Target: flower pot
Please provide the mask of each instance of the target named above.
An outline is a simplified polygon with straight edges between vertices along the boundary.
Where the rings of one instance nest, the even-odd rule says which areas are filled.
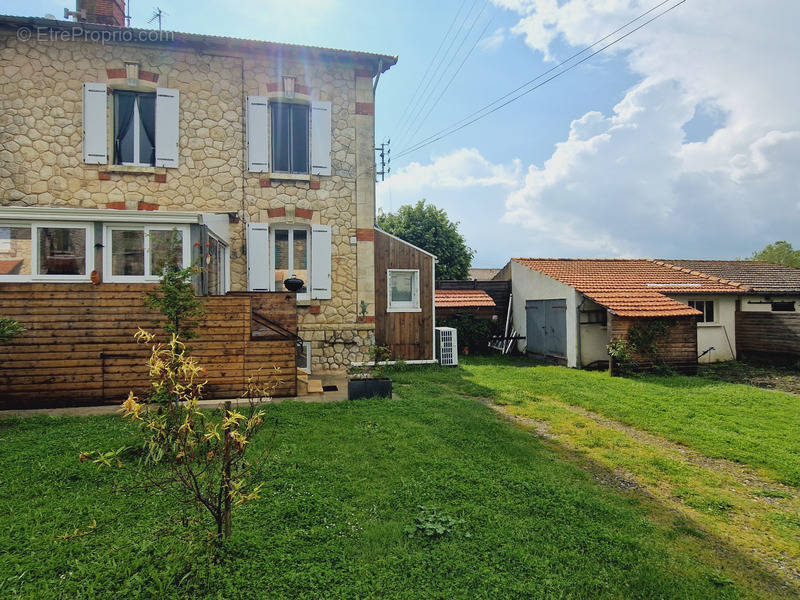
[[[388,378],[368,378],[364,379],[350,379],[348,382],[348,399],[351,400],[363,398],[371,398],[378,397],[391,398],[392,394],[392,380]]]
[[[300,290],[304,285],[304,281],[298,278],[293,275],[293,276],[284,280],[284,285],[287,290],[291,292],[296,292]]]

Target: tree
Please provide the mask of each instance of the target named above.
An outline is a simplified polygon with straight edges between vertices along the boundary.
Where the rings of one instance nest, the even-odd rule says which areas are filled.
[[[450,221],[445,211],[429,204],[423,199],[415,205],[405,205],[399,208],[397,212],[379,216],[377,222],[380,228],[437,256],[436,279],[468,279],[472,258],[475,252],[467,246],[464,238],[458,231],[459,223]]]
[[[750,260],[764,261],[796,268],[800,268],[800,249],[795,250],[789,242],[785,241],[776,241],[775,243],[767,245],[762,251],[754,252]]]

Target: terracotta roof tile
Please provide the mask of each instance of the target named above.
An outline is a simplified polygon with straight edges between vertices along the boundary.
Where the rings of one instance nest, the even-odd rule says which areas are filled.
[[[435,289],[435,304],[436,308],[457,308],[480,307],[492,307],[496,306],[494,301],[484,290],[447,290]]]
[[[707,294],[740,293],[749,289],[739,283],[697,272],[688,272],[684,269],[672,267],[651,259],[561,259],[515,258],[514,261],[575,288],[586,296],[620,316],[634,317],[661,316],[687,316],[699,314],[696,310],[664,294]]]

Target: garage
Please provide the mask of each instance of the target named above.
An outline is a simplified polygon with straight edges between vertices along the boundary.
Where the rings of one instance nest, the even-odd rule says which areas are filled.
[[[526,300],[526,337],[527,343],[526,352],[540,358],[567,362],[567,330],[566,319],[567,301],[565,297],[557,299],[533,300]]]

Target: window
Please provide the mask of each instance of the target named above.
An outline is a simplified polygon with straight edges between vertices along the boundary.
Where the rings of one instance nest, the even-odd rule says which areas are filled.
[[[698,310],[703,314],[697,318],[697,323],[711,323],[715,321],[714,306],[714,300],[690,300],[688,303],[689,306]]]
[[[296,174],[307,174],[309,170],[309,105],[295,104],[283,102],[272,102],[270,106],[271,110],[271,141],[272,171]]]
[[[129,165],[155,165],[155,118],[156,93],[141,93],[116,90],[114,94],[114,164]]]
[[[212,295],[224,295],[227,290],[227,281],[226,258],[227,246],[221,241],[210,234],[206,244],[205,273],[207,280],[207,294]]]
[[[771,310],[775,312],[795,312],[795,301],[778,301],[771,303]]]
[[[311,342],[306,342],[297,345],[296,350],[296,364],[297,368],[311,374]]]
[[[387,273],[387,280],[388,312],[420,312],[419,289],[419,270],[389,270]]]
[[[58,280],[87,280],[92,267],[91,253],[92,241],[91,228],[84,224],[40,223],[12,224],[0,224],[0,280],[10,281],[39,279]]]
[[[310,289],[309,274],[309,260],[308,229],[300,227],[276,226],[271,232],[273,253],[272,266],[274,286],[274,291],[285,291],[284,280],[292,276],[302,279],[305,285],[297,292],[299,298],[309,298],[308,290]]]
[[[119,226],[106,226],[105,267],[105,280],[111,282],[156,281],[168,264],[173,264],[180,268],[188,264],[190,259],[189,233],[187,227]]]
[[[582,317],[581,325],[588,324],[599,324],[605,326],[607,325],[607,309],[596,309],[594,310],[589,310],[581,311]]]

